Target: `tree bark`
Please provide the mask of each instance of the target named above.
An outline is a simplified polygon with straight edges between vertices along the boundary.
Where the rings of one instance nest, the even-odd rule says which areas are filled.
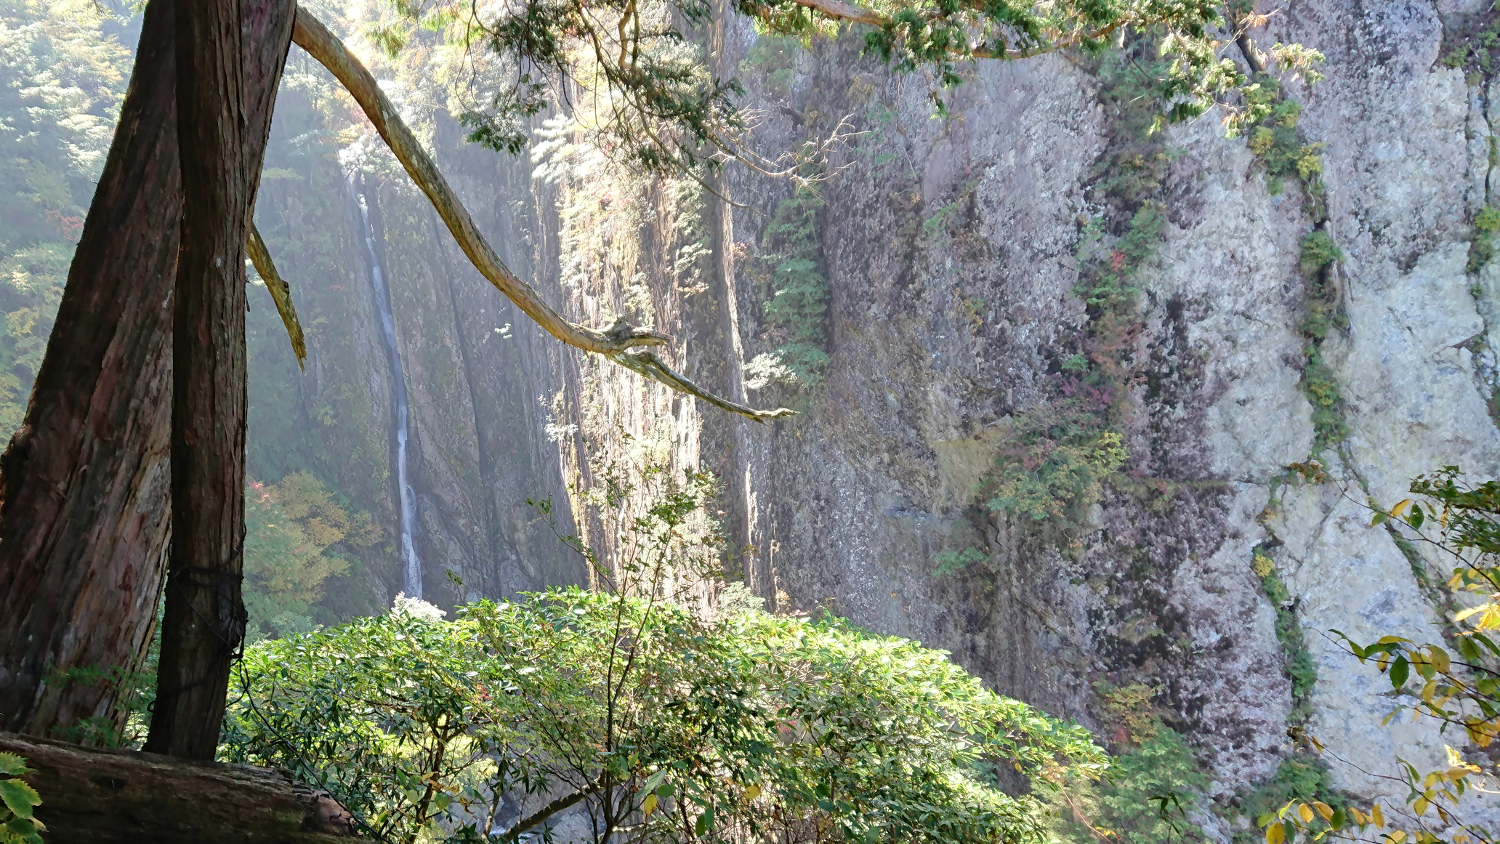
[[[20,754],[34,771],[23,778],[38,791],[43,801],[35,815],[48,827],[44,836],[48,844],[112,844],[130,842],[157,844],[249,844],[253,842],[304,844],[344,841],[353,833],[353,820],[336,801],[272,769],[182,760],[153,754],[111,750],[93,750],[60,742],[0,733],[0,751]]]
[[[247,393],[245,343],[246,280],[244,269],[246,243],[270,120],[254,126],[245,116],[256,108],[247,95],[273,97],[290,43],[294,0],[176,0],[178,138],[183,204],[173,320],[172,484],[172,534],[157,693],[146,750],[193,759],[212,759],[218,742],[231,666],[243,641],[246,613],[241,599],[244,529],[244,451]],[[259,80],[245,49],[263,41],[276,46],[276,60]]]
[[[180,214],[174,86],[174,24],[170,0],[152,0],[146,8],[137,58],[115,137],[73,260],[52,337],[34,387],[25,421],[0,460],[0,728],[39,734],[110,714],[115,693],[110,683],[70,683],[55,674],[70,669],[129,671],[146,644],[158,599],[168,526],[169,318]]]

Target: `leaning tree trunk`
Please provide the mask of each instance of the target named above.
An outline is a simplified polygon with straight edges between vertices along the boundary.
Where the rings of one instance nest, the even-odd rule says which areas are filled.
[[[110,712],[114,694],[110,683],[69,683],[54,673],[72,669],[129,670],[147,641],[159,592],[168,523],[169,324],[181,209],[175,114],[173,9],[169,0],[152,0],[146,10],[135,66],[115,137],[76,251],[47,352],[37,377],[25,421],[0,460],[0,728],[39,734]]]
[[[251,15],[242,19],[241,0],[177,0],[178,136],[184,200],[173,318],[172,489],[172,534],[157,691],[146,750],[185,758],[212,759],[217,746],[230,670],[245,633],[245,611],[241,597],[244,527],[244,451],[246,416],[245,269],[246,245],[268,125],[252,126],[241,118],[256,85],[273,94],[291,41],[295,0],[242,0]],[[277,46],[277,61],[259,81],[245,62],[242,38],[247,45],[265,41]]]
[[[21,755],[33,771],[24,778],[43,798],[35,816],[47,825],[46,844],[198,844],[203,841],[218,844],[308,844],[346,842],[356,825],[347,811],[330,797],[292,780],[288,775],[265,768],[184,760],[150,754],[113,750],[92,750],[59,742],[0,733],[0,751]]]
[[[108,674],[133,668],[147,643],[162,582],[168,535],[172,295],[182,214],[177,135],[174,0],[151,0],[147,6],[135,66],[113,144],[84,227],[25,422],[0,461],[0,727],[38,735],[112,712],[115,693],[112,683],[68,683],[61,674],[77,668]],[[249,37],[244,44],[248,96],[242,112],[254,161],[260,162],[288,38]],[[265,33],[280,25],[281,0],[247,0],[242,18],[247,33]]]

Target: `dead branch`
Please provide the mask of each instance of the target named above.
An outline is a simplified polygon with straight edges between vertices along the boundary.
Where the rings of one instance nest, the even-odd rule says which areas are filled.
[[[289,338],[300,368],[305,371],[306,349],[304,335],[293,304],[289,285],[278,273],[262,237],[252,223],[250,236],[247,245],[247,252],[257,272],[264,281],[288,333]]]

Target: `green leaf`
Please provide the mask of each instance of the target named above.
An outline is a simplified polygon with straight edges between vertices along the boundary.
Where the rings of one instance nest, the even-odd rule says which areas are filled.
[[[39,824],[31,820],[19,818],[14,818],[5,824],[5,829],[13,834],[26,844],[43,844],[43,840],[38,834]]]
[[[1400,689],[1404,684],[1408,678],[1410,665],[1406,657],[1400,656],[1395,659],[1392,663],[1389,670],[1389,675],[1393,688]]]
[[[713,807],[710,807],[701,814],[698,818],[695,825],[695,834],[700,837],[706,835],[713,825],[714,817]]]
[[[1410,514],[1407,519],[1408,524],[1414,529],[1420,530],[1425,520],[1425,515],[1420,505],[1413,505]]]
[[[642,785],[640,791],[646,793],[655,791],[663,782],[668,772],[668,768],[662,768],[649,776]]]
[[[0,774],[11,776],[19,776],[29,771],[25,763],[25,759],[18,755],[11,753],[0,753]]]
[[[14,779],[0,780],[0,800],[19,818],[31,819],[33,812],[33,807],[40,804],[41,800],[34,789],[25,782]]]

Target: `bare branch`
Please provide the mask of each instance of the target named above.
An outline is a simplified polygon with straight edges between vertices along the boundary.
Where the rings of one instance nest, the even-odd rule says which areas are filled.
[[[545,821],[552,816],[573,806],[595,793],[599,787],[598,783],[593,783],[588,787],[553,800],[529,816],[519,820],[514,824],[501,837],[502,842],[514,842],[524,832]]]
[[[289,285],[278,273],[262,237],[252,223],[250,236],[247,245],[247,252],[257,272],[263,279],[286,329],[299,366],[304,372],[307,353],[303,331],[294,308]]]
[[[306,8],[298,6],[293,41],[327,68],[355,99],[418,187],[423,191],[476,269],[529,317],[558,340],[582,350],[597,353],[640,374],[726,410],[759,421],[790,415],[794,412],[784,408],[761,412],[715,396],[667,367],[655,354],[629,349],[666,344],[670,339],[667,335],[630,325],[621,318],[605,332],[569,322],[544,301],[539,293],[507,268],[485,239],[436,166],[362,63]]]

